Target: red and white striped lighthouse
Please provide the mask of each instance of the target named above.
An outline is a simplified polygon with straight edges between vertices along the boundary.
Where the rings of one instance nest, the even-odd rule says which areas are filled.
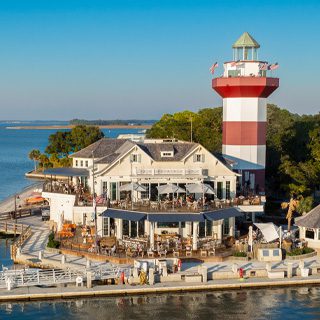
[[[267,120],[266,109],[267,99],[271,93],[277,89],[279,85],[279,79],[267,75],[268,71],[268,62],[258,60],[258,50],[261,46],[246,31],[236,42],[233,46],[233,61],[225,62],[223,76],[212,79],[212,87],[223,99],[223,144],[222,151],[225,156],[230,158],[235,164],[234,169],[242,174],[241,186],[263,194],[265,188],[266,139],[266,130]]]

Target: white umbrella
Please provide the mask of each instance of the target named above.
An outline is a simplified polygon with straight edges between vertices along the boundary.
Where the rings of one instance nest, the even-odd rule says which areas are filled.
[[[119,190],[122,191],[132,191],[145,192],[147,191],[146,187],[141,185],[137,183],[129,183],[124,185],[123,185],[119,187]]]
[[[190,184],[186,185],[186,189],[187,189],[189,193],[199,193],[210,194],[214,194],[214,190],[209,184],[201,183],[200,184],[194,183],[195,184]]]
[[[157,186],[158,192],[160,194],[178,193],[185,193],[186,191],[186,190],[182,188],[177,185],[173,184],[167,184],[165,185]]]
[[[260,229],[262,233],[264,238],[267,242],[271,242],[279,238],[279,228],[271,222],[267,223],[254,223],[255,226]]]
[[[157,186],[158,192],[158,194],[162,194],[179,193],[185,193],[186,191],[186,190],[182,188],[177,185],[173,184],[167,184],[165,185]],[[174,210],[174,201],[172,201],[172,206]]]

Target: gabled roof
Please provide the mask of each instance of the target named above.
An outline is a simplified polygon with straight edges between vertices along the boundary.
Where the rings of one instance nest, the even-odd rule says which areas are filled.
[[[126,153],[134,146],[137,145],[133,142],[128,140],[124,140],[126,141],[117,149],[112,153],[109,154],[102,158],[97,161],[96,162],[96,163],[105,164],[110,164],[114,162],[120,158]]]
[[[244,32],[240,37],[233,45],[232,47],[234,48],[251,47],[256,48],[260,48],[260,46],[258,42],[247,32]]]
[[[100,158],[105,157],[116,152],[122,145],[128,141],[129,140],[123,139],[102,138],[96,142],[77,152],[70,155],[70,157],[75,158],[92,158],[92,152],[94,153],[94,157],[96,158]]]
[[[199,146],[197,143],[185,142],[181,143],[177,142],[175,143],[137,143],[138,146],[155,161],[181,161],[188,154],[194,149]],[[172,151],[174,152],[173,157],[161,157],[161,152],[163,152],[164,151]]]
[[[309,228],[320,228],[320,205],[319,205],[313,209],[303,216],[295,219],[295,223],[297,226]]]

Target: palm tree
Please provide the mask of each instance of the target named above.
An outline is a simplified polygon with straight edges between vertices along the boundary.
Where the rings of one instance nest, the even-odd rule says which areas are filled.
[[[35,149],[31,150],[28,156],[30,157],[28,158],[34,161],[34,165],[35,171],[37,170],[37,162],[38,162],[41,155],[40,151],[38,149]]]
[[[41,154],[39,158],[40,162],[40,163],[42,166],[42,170],[46,169],[49,165],[50,167],[50,161],[47,155],[43,154]]]
[[[291,227],[291,223],[293,212],[296,211],[299,204],[299,202],[295,197],[291,197],[290,201],[288,202],[283,202],[281,205],[282,209],[288,209],[287,213],[286,218],[288,222],[288,231],[290,231]]]

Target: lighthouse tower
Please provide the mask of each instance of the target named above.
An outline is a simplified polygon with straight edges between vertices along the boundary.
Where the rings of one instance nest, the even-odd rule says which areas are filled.
[[[230,160],[234,169],[242,175],[240,181],[240,188],[245,188],[257,193],[263,194],[265,190],[266,137],[266,130],[267,120],[266,109],[267,99],[271,93],[277,89],[279,85],[279,79],[268,75],[268,63],[258,59],[258,51],[260,47],[258,43],[249,33],[245,32],[233,45],[233,60],[224,63],[224,71],[223,76],[212,79],[212,87],[223,99],[223,142],[222,151],[225,158]]]

